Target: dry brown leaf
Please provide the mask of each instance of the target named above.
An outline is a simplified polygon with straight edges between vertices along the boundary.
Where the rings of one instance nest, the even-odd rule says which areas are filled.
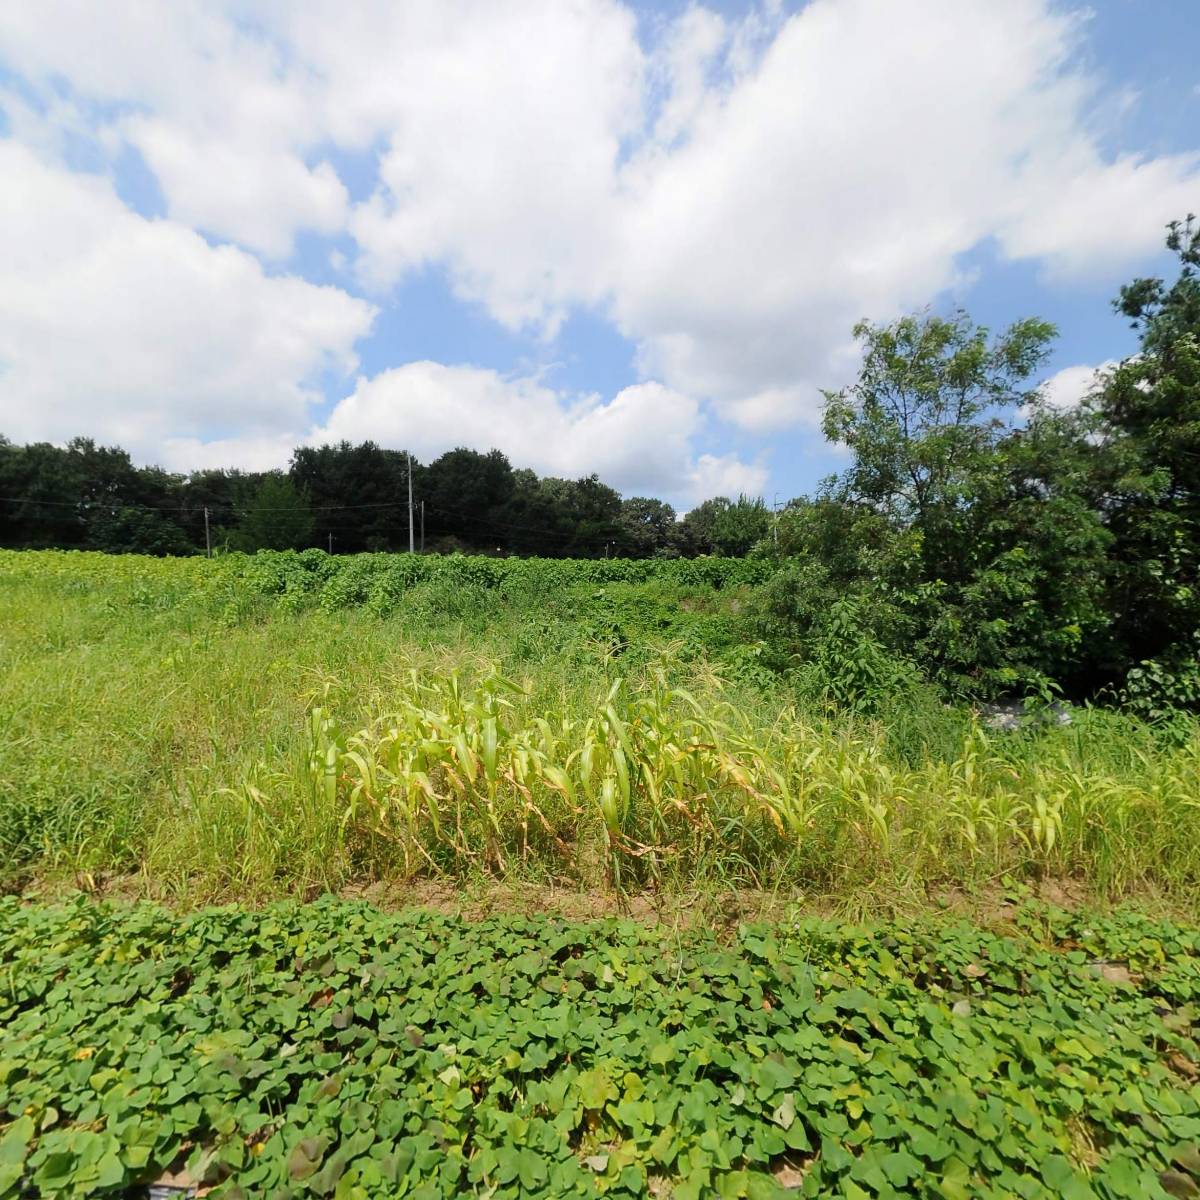
[[[1193,1080],[1200,1077],[1200,1068],[1193,1062],[1177,1050],[1170,1050],[1166,1056],[1167,1064],[1179,1074]]]
[[[807,1168],[799,1167],[784,1163],[773,1171],[775,1180],[781,1188],[792,1190],[802,1188]]]

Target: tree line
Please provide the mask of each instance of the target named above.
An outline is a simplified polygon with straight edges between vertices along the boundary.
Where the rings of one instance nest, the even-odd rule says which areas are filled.
[[[652,497],[625,497],[593,475],[576,480],[539,476],[530,469],[514,469],[503,452],[455,448],[427,464],[371,442],[296,448],[286,471],[254,472],[220,468],[180,474],[135,465],[126,450],[75,437],[64,448],[46,443],[18,446],[0,436],[0,545],[13,548],[80,548],[165,555],[198,554],[209,544],[218,549],[256,550],[319,547],[339,553],[409,549],[409,467],[414,505],[414,542],[433,552],[461,551],[558,557],[743,555],[766,534],[770,516],[761,499],[719,497],[705,501],[680,520],[671,505]]]

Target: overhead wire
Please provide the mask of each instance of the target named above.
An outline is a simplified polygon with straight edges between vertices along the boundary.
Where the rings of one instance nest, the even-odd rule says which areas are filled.
[[[73,509],[80,513],[97,509],[130,509],[149,512],[168,512],[199,520],[205,508],[212,514],[225,514],[244,519],[252,511],[257,514],[293,512],[294,508],[282,506],[261,507],[213,502],[178,505],[156,505],[123,500],[119,497],[85,498],[75,501],[60,501],[30,497],[6,497],[0,497],[0,503]],[[566,542],[579,542],[582,536],[575,530],[552,529],[488,516],[478,516],[465,510],[426,503],[426,512],[492,529],[501,529],[540,535]],[[404,499],[347,505],[308,505],[311,513],[335,513],[393,508],[403,513],[406,508]],[[623,540],[619,531],[616,536],[600,540],[614,543]],[[359,526],[342,522],[341,529],[353,529]],[[321,528],[327,528],[330,522],[322,521]]]
[[[78,527],[78,519],[103,510],[128,510],[172,514],[184,519],[185,524],[200,522],[205,508],[213,515],[242,519],[249,515],[251,507],[216,503],[187,505],[154,505],[111,498],[64,501],[45,500],[35,497],[0,497],[0,503],[17,504],[75,510],[73,514],[64,513],[60,516],[42,513],[35,517],[39,524],[51,523],[65,527]],[[608,546],[625,547],[632,545],[620,530],[609,537],[590,537],[575,530],[552,529],[473,514],[427,503],[426,512],[457,521],[464,521],[502,536],[501,531],[527,534],[559,543],[562,550],[569,548],[598,552]],[[308,506],[314,514],[333,514],[374,509],[395,508],[403,515],[406,505],[403,500],[366,504]],[[316,523],[321,534],[361,534],[364,526],[351,521],[323,519]],[[291,507],[254,508],[256,514],[294,512]],[[434,536],[443,535],[445,531],[435,531]]]

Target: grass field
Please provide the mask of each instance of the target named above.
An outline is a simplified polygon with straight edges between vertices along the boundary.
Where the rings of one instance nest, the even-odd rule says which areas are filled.
[[[181,902],[307,896],[383,879],[526,880],[571,887],[671,891],[740,887],[843,903],[916,899],[948,887],[972,889],[1005,878],[1069,878],[1101,898],[1151,894],[1189,908],[1200,880],[1200,735],[1194,721],[1156,730],[1114,710],[1076,709],[1073,724],[1003,735],[927,695],[898,697],[872,720],[836,712],[803,690],[799,675],[764,668],[753,623],[755,564],[556,563],[449,559],[422,568],[400,555],[338,560],[319,554],[168,560],[53,553],[0,554],[0,649],[8,668],[0,682],[0,849],[9,886],[40,880],[121,880],[124,889]]]
[[[1200,1195],[1200,935],[1196,931],[1200,730],[1190,717],[1152,728],[1114,709],[1075,709],[1070,726],[1043,722],[1003,734],[923,690],[876,698],[870,718],[837,708],[768,650],[755,612],[762,563],[543,563],[279,554],[202,561],[0,551],[0,884],[0,1102],[0,1196],[134,1195],[153,1182],[248,1197],[515,1196],[1163,1197]],[[390,913],[354,897],[430,898],[440,904]],[[529,914],[547,898],[577,919]]]

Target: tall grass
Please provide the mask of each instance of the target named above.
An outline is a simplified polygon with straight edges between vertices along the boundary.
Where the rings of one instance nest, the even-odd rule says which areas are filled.
[[[1113,893],[1151,883],[1188,889],[1196,880],[1200,857],[1189,834],[1200,815],[1200,742],[1165,748],[1148,739],[1140,748],[1106,714],[1084,714],[1082,728],[1012,743],[971,723],[953,756],[907,764],[889,752],[886,728],[876,724],[849,725],[783,707],[768,721],[728,700],[719,675],[698,679],[695,692],[670,682],[667,663],[659,663],[630,686],[623,679],[557,709],[533,704],[522,687],[492,671],[467,687],[460,678],[409,673],[386,711],[361,730],[345,729],[319,706],[310,713],[309,753],[302,769],[275,782],[280,797],[301,796],[336,819],[339,854],[367,866],[383,852],[403,874],[546,872],[579,882],[599,870],[610,884],[682,884],[717,873],[757,887],[786,884],[828,892],[883,883],[907,887],[940,881],[973,882],[1006,873],[1034,872],[1083,878]],[[248,785],[246,804],[278,809],[261,788]]]
[[[122,875],[149,892],[199,899],[305,894],[378,878],[503,876],[584,886],[686,888],[718,882],[831,896],[976,885],[1004,874],[1070,876],[1113,896],[1151,887],[1190,902],[1200,883],[1200,735],[1189,721],[1168,737],[1118,712],[1079,710],[1073,725],[990,734],[967,713],[909,693],[868,717],[840,715],[804,698],[795,681],[753,669],[737,644],[737,595],[661,583],[550,588],[529,577],[479,591],[428,580],[395,596],[385,615],[229,592],[216,599],[157,565],[139,574],[129,560],[111,560],[114,569],[0,577],[0,854],[9,883],[85,873]]]

